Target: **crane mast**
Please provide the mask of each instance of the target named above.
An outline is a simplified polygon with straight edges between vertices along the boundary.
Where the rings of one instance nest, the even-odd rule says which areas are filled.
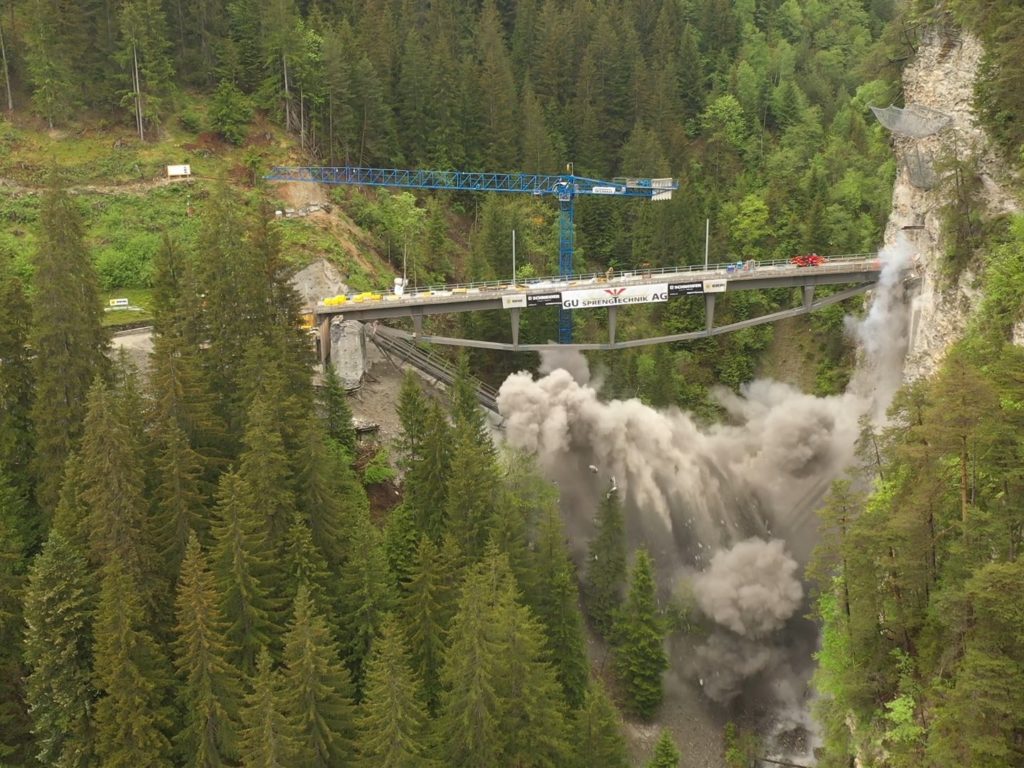
[[[333,167],[314,166],[274,167],[265,178],[270,181],[307,182],[334,185],[365,186],[412,189],[530,194],[536,196],[552,196],[557,198],[560,211],[559,244],[559,271],[562,276],[573,275],[575,197],[589,195],[634,198],[656,201],[669,200],[679,184],[672,178],[636,178],[628,177],[603,180],[573,175],[570,163],[565,174],[559,175],[372,168],[351,166]],[[572,318],[570,310],[559,309],[559,343],[572,343]]]

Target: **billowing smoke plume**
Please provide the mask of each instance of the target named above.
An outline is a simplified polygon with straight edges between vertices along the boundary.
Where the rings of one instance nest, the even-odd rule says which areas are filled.
[[[736,634],[752,638],[761,638],[781,628],[799,607],[803,597],[803,589],[797,577],[798,565],[784,550],[784,544],[779,539],[767,542],[757,539],[750,539],[739,543],[730,549],[717,552],[711,559],[710,567],[694,579],[694,592],[698,606],[705,615]]]
[[[795,664],[807,668],[815,636],[814,627],[800,617],[803,595],[798,578],[799,564],[805,562],[816,538],[815,511],[830,484],[852,461],[861,414],[882,415],[900,382],[907,327],[901,282],[912,251],[902,240],[878,255],[886,263],[866,318],[846,324],[849,334],[860,343],[862,357],[857,375],[844,395],[820,398],[807,395],[784,383],[761,380],[743,386],[738,394],[722,389],[711,394],[727,413],[725,423],[706,427],[679,410],[657,411],[635,399],[601,401],[583,356],[558,350],[558,359],[543,355],[542,378],[519,372],[506,379],[497,398],[508,444],[536,454],[548,475],[559,483],[566,520],[580,556],[591,536],[595,501],[614,485],[625,498],[628,537],[653,553],[662,585],[689,579],[698,607],[714,624],[711,634],[696,648],[685,637],[672,642],[674,675],[687,674],[713,700],[726,703],[751,685],[762,685],[765,698],[802,715],[805,677],[791,672]],[[683,680],[669,677],[669,689],[685,689]]]
[[[782,628],[800,607],[803,599],[803,589],[798,577],[799,565],[785,551],[783,541],[750,539],[713,555],[709,568],[693,579],[694,596],[701,611],[720,626],[694,650],[692,664],[707,696],[720,703],[727,703],[740,693],[746,680],[786,663],[786,653],[765,639]]]
[[[604,478],[614,477],[632,510],[633,533],[646,542],[657,542],[655,557],[662,566],[703,566],[712,552],[753,535],[772,536],[775,530],[800,539],[800,529],[811,525],[810,504],[851,457],[861,407],[851,395],[817,399],[779,382],[756,381],[744,387],[740,395],[723,390],[713,393],[733,422],[702,429],[689,414],[674,410],[662,413],[634,399],[602,401],[592,387],[580,384],[566,370],[558,369],[535,381],[528,372],[513,374],[501,385],[497,404],[505,420],[505,438],[511,446],[538,454],[542,466],[562,485],[564,492],[579,485],[579,468],[597,467]]]

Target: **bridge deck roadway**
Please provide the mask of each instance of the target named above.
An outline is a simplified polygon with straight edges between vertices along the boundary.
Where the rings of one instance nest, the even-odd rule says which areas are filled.
[[[680,268],[605,276],[591,275],[562,279],[548,278],[516,286],[493,283],[462,286],[453,286],[336,305],[319,304],[312,310],[319,327],[321,356],[326,360],[330,353],[330,320],[337,316],[364,321],[411,317],[416,332],[408,337],[434,343],[516,351],[539,350],[551,345],[518,343],[519,319],[522,309],[534,306],[561,306],[572,310],[585,301],[608,307],[608,341],[559,346],[576,349],[612,349],[708,337],[809,312],[868,290],[879,278],[882,264],[875,258],[843,257],[815,267],[796,267],[788,262],[763,263],[745,270]],[[698,331],[647,339],[616,341],[616,310],[631,303],[664,302],[678,296],[704,296],[706,328]],[[720,327],[714,327],[715,297],[723,292],[762,289],[802,287],[803,305]],[[423,335],[424,316],[507,308],[511,323],[511,343]],[[848,284],[847,290],[815,300],[815,286]]]
[[[503,309],[503,298],[521,293],[528,298],[546,296],[565,291],[698,282],[706,280],[726,280],[725,291],[751,290],[841,284],[875,283],[882,268],[877,258],[834,259],[818,267],[795,267],[786,262],[760,265],[751,271],[728,272],[723,266],[706,271],[684,268],[651,272],[620,273],[607,280],[604,276],[590,275],[566,279],[550,278],[513,286],[509,285],[484,284],[479,287],[446,286],[428,291],[407,292],[402,298],[389,293],[380,299],[329,306],[321,303],[307,310],[316,316],[318,322],[342,314],[348,319],[367,321],[497,309]]]

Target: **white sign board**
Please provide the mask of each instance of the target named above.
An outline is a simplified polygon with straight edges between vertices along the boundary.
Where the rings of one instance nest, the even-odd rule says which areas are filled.
[[[168,165],[166,168],[167,178],[181,177],[186,177],[191,176],[191,172],[190,165],[186,164],[181,165]]]
[[[618,191],[616,187],[612,186],[594,186],[591,190],[593,194],[602,195],[612,195],[617,194]]]
[[[655,284],[566,291],[562,291],[562,307],[566,309],[580,309],[645,303],[664,302],[668,299],[668,284]]]
[[[727,279],[715,279],[711,280],[703,280],[703,293],[721,293],[726,291],[727,283]]]
[[[130,302],[128,298],[114,298],[109,300],[109,307],[128,307]]]
[[[504,309],[517,308],[525,308],[527,305],[527,299],[526,294],[522,293],[521,294],[507,295],[502,295],[502,305]]]

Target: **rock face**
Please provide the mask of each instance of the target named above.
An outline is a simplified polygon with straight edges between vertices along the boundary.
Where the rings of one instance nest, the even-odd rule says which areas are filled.
[[[909,171],[918,161],[949,157],[955,154],[962,159],[973,157],[978,161],[983,187],[982,197],[990,215],[1016,210],[1017,204],[997,180],[1000,164],[983,129],[978,124],[972,108],[974,82],[983,50],[979,39],[964,31],[951,38],[948,32],[938,29],[925,33],[913,62],[905,70],[903,76],[905,103],[939,111],[951,118],[949,125],[935,135],[917,139],[894,135],[896,153],[901,165],[893,192],[893,207],[886,230],[885,244],[892,247],[900,237],[906,237],[915,250],[920,286],[912,300],[908,349],[904,372],[905,381],[928,375],[936,369],[950,345],[964,333],[968,318],[981,296],[976,287],[976,275],[966,269],[953,284],[943,273],[944,245],[940,214],[951,192],[941,181],[929,190],[912,185]]]
[[[291,278],[291,282],[302,299],[303,306],[311,307],[326,297],[349,292],[347,286],[343,281],[341,273],[335,265],[323,259],[319,259],[298,272]]]
[[[355,389],[360,386],[367,367],[367,359],[365,338],[363,332],[363,324],[354,320],[346,320],[336,317],[330,323],[330,336],[331,342],[330,363],[335,369],[344,387],[349,390]]]

